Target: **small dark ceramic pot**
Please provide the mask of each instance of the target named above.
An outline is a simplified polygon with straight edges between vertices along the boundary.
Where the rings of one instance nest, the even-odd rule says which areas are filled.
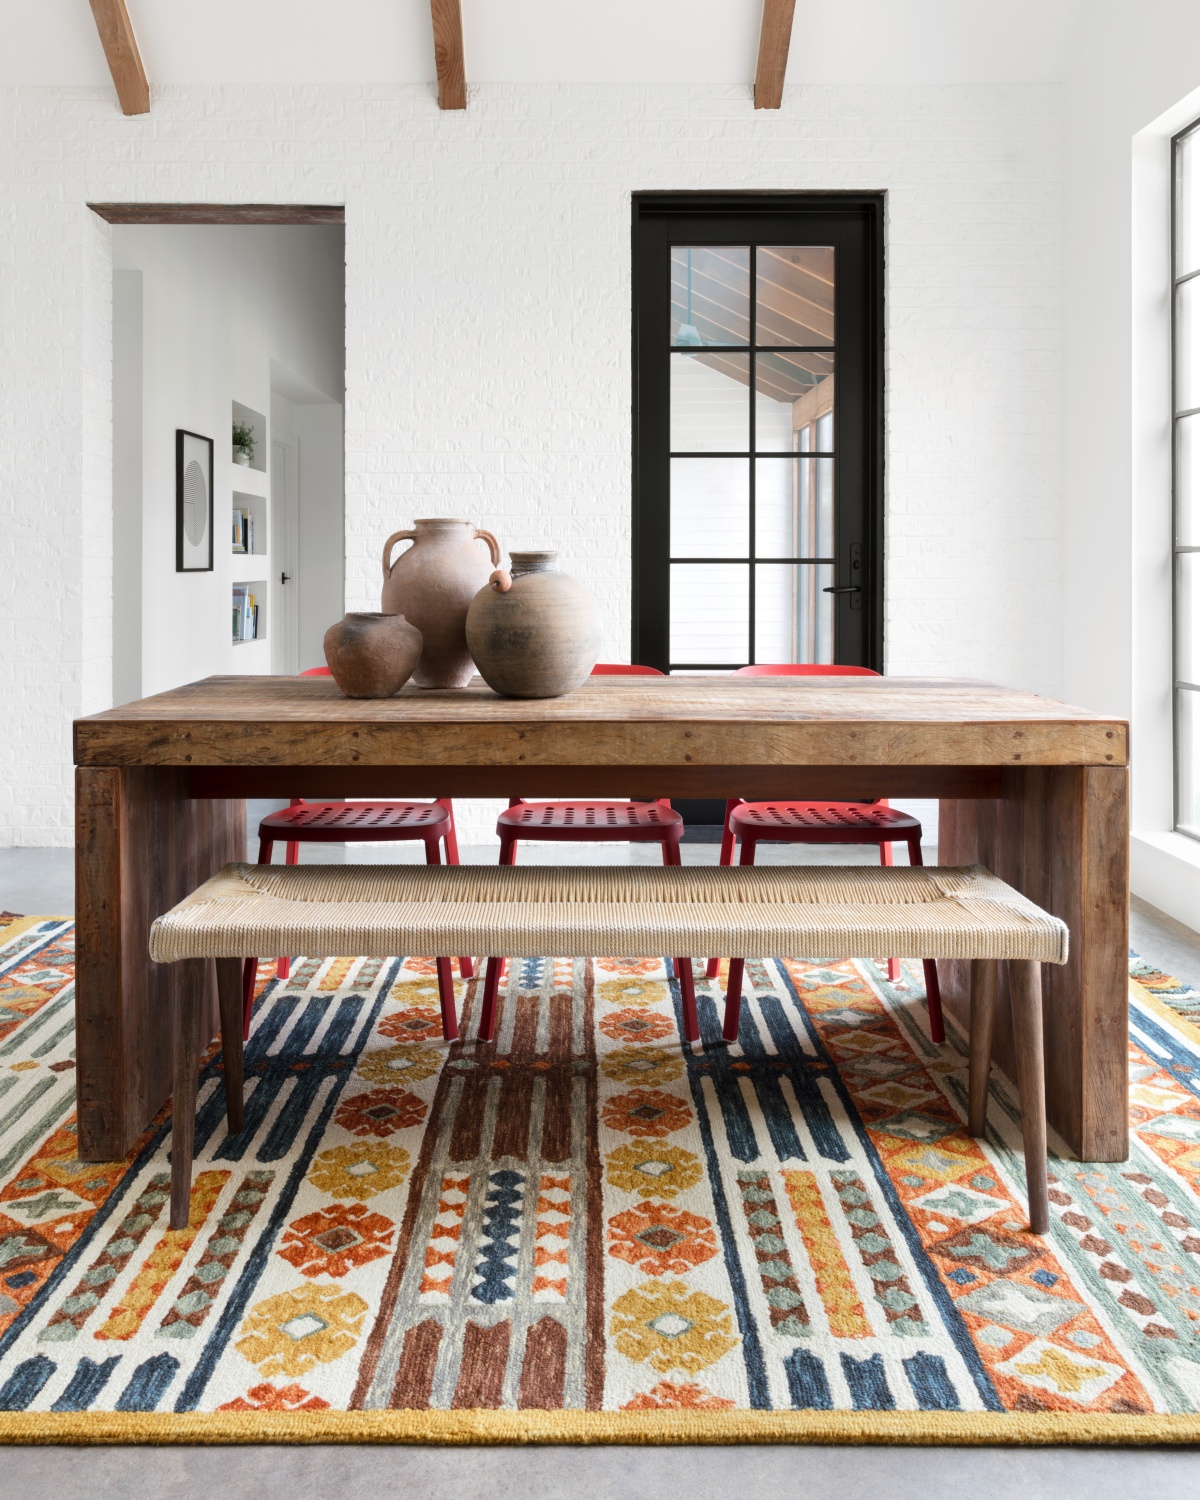
[[[328,629],[324,637],[325,657],[334,680],[345,695],[357,698],[384,698],[392,696],[409,680],[420,657],[423,645],[422,633],[401,615],[372,612],[353,612]]]

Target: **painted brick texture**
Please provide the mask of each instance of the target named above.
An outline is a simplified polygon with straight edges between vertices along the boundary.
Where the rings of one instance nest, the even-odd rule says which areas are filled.
[[[442,114],[424,86],[156,90],[150,115],[123,119],[108,90],[0,90],[0,568],[7,585],[0,613],[0,680],[7,714],[0,750],[0,845],[71,842],[70,718],[106,704],[111,680],[110,240],[87,200],[345,202],[347,226],[346,607],[376,607],[382,539],[418,514],[470,515],[513,546],[557,543],[567,568],[592,582],[604,610],[609,658],[628,655],[630,440],[630,192],[641,189],[887,189],[887,659],[890,672],[973,674],[1054,693],[1060,684],[1060,97],[1052,85],[790,89],[781,112],[754,111],[740,87],[476,87],[465,113]]]

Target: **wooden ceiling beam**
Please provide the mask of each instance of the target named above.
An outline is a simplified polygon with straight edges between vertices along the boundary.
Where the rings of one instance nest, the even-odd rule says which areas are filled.
[[[438,84],[438,101],[442,110],[461,110],[466,108],[466,87],[461,5],[461,0],[431,0],[435,59]]]
[[[795,0],[764,0],[759,49],[754,90],[754,105],[756,109],[780,109],[792,29]]]
[[[89,0],[123,114],[128,116],[150,112],[149,85],[124,0]]]

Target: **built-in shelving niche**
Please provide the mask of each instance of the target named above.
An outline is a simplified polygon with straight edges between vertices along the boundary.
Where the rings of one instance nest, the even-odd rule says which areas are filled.
[[[268,434],[266,417],[253,409],[233,400],[231,430],[233,425],[242,425],[250,427],[253,437],[253,456],[248,465],[243,465],[235,456],[230,439],[230,456],[235,465],[265,474],[267,469],[267,444]]]
[[[231,609],[231,625],[233,644],[247,646],[266,641],[267,632],[267,581],[262,579],[235,582],[232,586]]]

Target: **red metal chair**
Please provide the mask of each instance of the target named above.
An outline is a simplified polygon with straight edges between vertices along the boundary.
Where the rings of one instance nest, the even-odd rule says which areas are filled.
[[[753,865],[758,842],[780,842],[804,844],[877,844],[882,865],[892,865],[892,842],[906,842],[911,865],[922,865],[921,841],[922,829],[919,820],[890,808],[885,799],[871,802],[789,801],[747,802],[736,797],[727,803],[720,858],[721,865],[732,865],[735,844],[741,840],[740,865]],[[868,668],[837,665],[793,664],[765,664],[743,667],[736,675],[759,676],[878,676]],[[744,959],[730,957],[723,1036],[731,1041],[737,1038]],[[936,963],[931,958],[923,961],[932,1040],[940,1044],[945,1040]],[[900,978],[899,959],[888,958],[888,977],[892,983]],[[706,971],[709,978],[717,977],[720,960],[711,957]]]
[[[420,840],[425,844],[427,864],[441,863],[441,844],[445,844],[447,864],[458,865],[459,857],[451,799],[440,799],[431,803],[381,801],[311,802],[294,797],[289,807],[265,816],[259,824],[259,864],[271,864],[275,842],[286,842],[286,864],[297,864],[300,842],[390,842]],[[439,957],[436,961],[443,1034],[445,1041],[454,1040],[458,1034],[450,959]],[[248,1039],[258,959],[248,958],[243,971],[244,1038]],[[290,957],[277,959],[277,975],[281,980],[290,977]],[[470,957],[459,957],[461,978],[470,979],[474,973]],[[299,674],[305,676],[331,676],[327,667],[317,667]]]
[[[646,801],[603,800],[535,802],[514,797],[496,822],[501,843],[500,865],[514,865],[518,841],[660,843],[665,865],[680,865],[680,845],[684,828],[682,816],[671,808],[669,798]],[[504,959],[490,957],[486,974],[479,1036],[484,1040],[491,1039],[498,985],[504,969]],[[690,959],[667,960],[680,979],[685,1016],[685,1029],[689,1029],[695,1016],[694,986]],[[664,676],[652,667],[624,664],[600,663],[593,668],[592,676],[619,675]]]

